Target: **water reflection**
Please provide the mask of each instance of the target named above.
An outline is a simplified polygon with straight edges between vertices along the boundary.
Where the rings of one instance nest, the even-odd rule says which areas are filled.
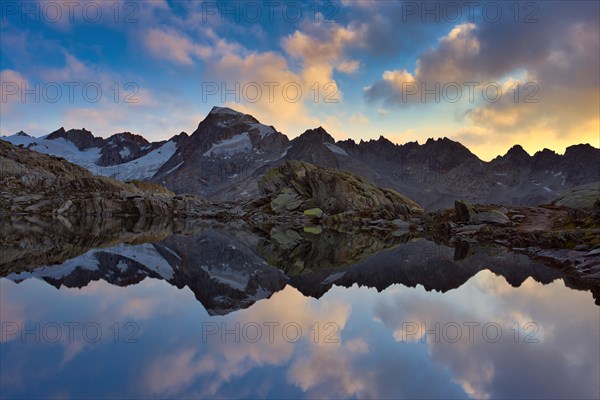
[[[0,267],[1,354],[0,390],[5,397],[186,397],[367,398],[487,398],[508,397],[597,398],[600,394],[598,375],[600,371],[600,312],[585,284],[574,291],[579,283],[557,271],[497,248],[479,247],[457,250],[421,239],[390,235],[376,236],[330,232],[320,238],[307,232],[281,232],[271,228],[257,231],[237,227],[175,226],[154,223],[155,228],[129,228],[110,235],[103,246],[94,241],[85,252],[86,238],[80,235],[75,257],[47,267],[33,267],[13,256],[3,258]],[[59,250],[32,233],[36,229],[20,227],[22,237],[29,235],[29,243],[39,243],[38,262],[58,258]],[[53,240],[63,246],[66,242],[58,233]],[[122,244],[118,238],[128,238],[130,244]],[[282,261],[281,270],[271,264]]]

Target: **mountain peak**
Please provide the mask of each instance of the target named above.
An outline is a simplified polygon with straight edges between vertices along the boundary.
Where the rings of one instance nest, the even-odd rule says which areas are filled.
[[[321,126],[317,128],[313,129],[308,129],[297,138],[303,141],[307,140],[314,141],[312,140],[318,141],[324,143],[335,143],[335,139]]]
[[[122,143],[125,142],[137,143],[141,145],[146,145],[150,143],[142,136],[128,131],[124,131],[126,132],[116,133],[110,136],[107,140],[109,143],[112,139]]]
[[[48,139],[51,139],[59,137],[64,137],[64,136],[66,133],[66,131],[64,127],[60,127],[60,128],[54,131],[48,135]]]
[[[506,156],[517,157],[529,157],[529,154],[525,151],[521,145],[517,144],[510,148],[506,154]]]
[[[21,130],[22,131],[17,132],[15,135],[15,136],[28,137],[33,137],[29,135],[28,134]]]
[[[556,152],[547,148],[545,148],[540,151],[537,151],[534,155],[534,157],[549,157],[553,156],[558,155]]]
[[[227,107],[223,107],[213,106],[213,107],[209,113],[210,114],[219,114],[224,115],[222,114],[229,115],[244,115],[244,114],[240,112]]]
[[[99,147],[102,143],[105,140],[99,137],[94,137],[92,133],[84,128],[80,129],[71,129],[66,132],[63,126],[61,128],[53,132],[46,137],[46,139],[51,140],[62,138],[71,142],[80,150],[83,150],[94,147]]]
[[[531,156],[525,151],[521,145],[515,144],[509,149],[505,155],[499,155],[492,160],[491,163],[500,162],[519,163],[530,162]]]
[[[572,145],[566,148],[565,153],[565,155],[572,154],[577,154],[585,152],[597,152],[600,150],[587,143],[584,144],[580,144]]]
[[[254,116],[237,111],[227,107],[222,107],[214,106],[204,120],[200,122],[199,126],[204,123],[209,124],[216,124],[219,128],[229,127],[240,123],[251,124],[260,123]]]

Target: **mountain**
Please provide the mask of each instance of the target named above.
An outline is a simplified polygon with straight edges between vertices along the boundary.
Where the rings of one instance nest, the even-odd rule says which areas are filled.
[[[207,116],[167,163],[166,162],[152,179],[163,184],[176,192],[183,192],[221,199],[234,199],[253,196],[258,193],[257,180],[273,164],[284,157],[289,146],[289,139],[273,127],[264,125],[250,115],[240,113],[228,108],[214,107]]]
[[[297,160],[306,162],[328,168],[339,168],[340,164],[335,154],[347,155],[344,150],[335,145],[335,141],[333,137],[328,134],[321,126],[316,129],[308,130],[298,137],[291,141],[291,146],[285,157],[288,160]]]
[[[27,148],[42,153],[60,157],[85,168],[94,174],[114,178],[125,181],[134,179],[146,180],[152,177],[164,163],[170,159],[178,148],[188,136],[183,132],[167,141],[156,142],[150,143],[140,135],[136,135],[129,132],[117,133],[106,139],[95,136],[84,128],[66,130],[62,127],[48,135],[38,138],[30,136],[23,132],[7,137],[2,137],[2,139],[14,145]]]
[[[192,215],[196,217],[211,213],[209,203],[202,199],[192,196],[177,195],[155,183],[135,181],[126,183],[106,177],[94,176],[91,172],[64,159],[21,148],[0,140],[0,180],[2,187],[0,194],[0,214],[39,214],[54,215],[58,217],[72,216],[78,220],[90,215],[107,217],[123,215],[152,216],[163,216],[167,217]]]
[[[350,139],[337,142],[324,128],[310,129],[292,140],[271,126],[264,125],[252,116],[224,107],[214,107],[190,136],[182,132],[168,141],[149,143],[143,137],[126,132],[113,135],[107,139],[97,138],[84,129],[66,131],[62,128],[43,138],[33,138],[22,132],[2,139],[37,151],[59,156],[88,169],[94,173],[123,180],[134,179],[149,180],[160,183],[177,193],[190,193],[221,201],[233,201],[252,198],[259,195],[258,181],[269,169],[293,160],[351,172],[380,187],[393,189],[414,200],[425,209],[438,209],[452,207],[454,201],[463,199],[480,204],[537,205],[546,203],[576,186],[600,181],[600,150],[587,144],[570,146],[562,156],[548,149],[529,155],[520,145],[515,145],[504,155],[487,162],[481,160],[460,143],[446,138],[427,140],[423,145],[413,141],[398,146],[384,137],[374,140],[356,142]]]
[[[98,137],[94,137],[92,133],[84,128],[80,129],[71,129],[67,131],[62,127],[57,130],[49,134],[46,139],[50,140],[63,139],[72,143],[76,146],[78,150],[83,151],[92,148],[96,147],[100,147],[104,141],[103,139]]]

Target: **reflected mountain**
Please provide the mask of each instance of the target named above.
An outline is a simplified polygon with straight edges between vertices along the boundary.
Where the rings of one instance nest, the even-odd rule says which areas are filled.
[[[77,218],[66,216],[48,217],[33,215],[0,214],[0,274],[5,275],[12,272],[28,271],[44,265],[58,264],[84,254],[92,249],[106,248],[122,244],[139,244],[159,241],[175,233],[191,232],[194,227],[189,220],[177,221],[172,218],[162,217],[148,218],[143,216],[130,218],[104,218],[88,215]]]
[[[408,235],[374,231],[338,232],[313,228],[301,231],[280,227],[250,228],[244,225],[224,224],[220,226],[169,220],[86,220],[76,229],[67,221],[12,217],[3,220],[0,265],[0,275],[17,283],[30,278],[39,278],[56,287],[85,287],[92,281],[101,280],[120,286],[134,285],[147,278],[162,279],[179,288],[188,287],[210,315],[221,315],[246,308],[291,284],[306,296],[320,298],[334,285],[348,287],[355,284],[375,288],[380,292],[394,283],[412,287],[422,285],[425,289],[443,292],[458,288],[479,272],[487,269],[517,288],[529,277],[544,285],[561,278],[569,288],[592,291],[598,305],[600,288],[592,282],[574,278],[562,271],[531,260],[526,255],[511,253],[503,247],[458,243],[451,247]]]
[[[504,247],[470,246],[469,254],[465,258],[457,259],[457,253],[464,249],[443,246],[425,239],[417,238],[390,249],[379,252],[347,268],[327,268],[308,274],[291,277],[290,284],[306,295],[319,298],[327,292],[333,285],[347,287],[357,284],[376,288],[379,292],[394,284],[400,284],[410,287],[421,285],[428,291],[446,292],[461,286],[480,271],[486,269],[499,276],[503,276],[509,284],[517,288],[529,277],[540,283],[547,284],[557,279],[566,278],[561,271],[531,261],[527,256],[508,252]]]

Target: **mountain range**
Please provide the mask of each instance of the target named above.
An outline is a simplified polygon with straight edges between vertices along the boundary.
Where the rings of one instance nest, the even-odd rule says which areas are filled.
[[[355,142],[350,139],[337,142],[323,127],[308,130],[292,140],[272,126],[264,125],[252,116],[224,107],[214,107],[191,135],[183,132],[164,141],[150,142],[143,137],[129,132],[118,133],[106,138],[97,137],[85,129],[59,129],[45,136],[35,138],[23,132],[0,138],[13,144],[66,159],[97,174],[123,180],[145,180],[159,183],[176,193],[196,194],[219,202],[253,198],[259,193],[258,180],[271,168],[291,160],[304,161],[320,166],[352,172],[380,187],[391,188],[414,200],[425,209],[432,210],[451,207],[455,200],[462,199],[481,204],[537,205],[546,203],[576,186],[600,181],[600,150],[588,144],[579,144],[568,147],[563,155],[545,149],[530,156],[520,145],[515,145],[504,155],[485,163],[460,143],[447,138],[427,140],[424,144],[413,142],[395,144],[382,136],[377,140]]]

